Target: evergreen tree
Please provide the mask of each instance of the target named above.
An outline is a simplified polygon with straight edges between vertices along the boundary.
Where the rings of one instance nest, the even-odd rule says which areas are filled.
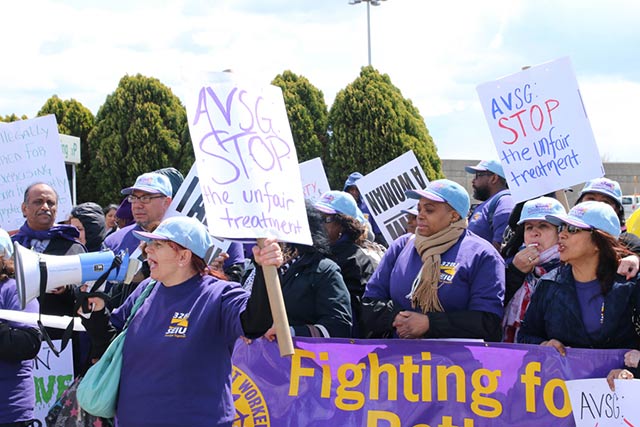
[[[139,74],[135,76],[126,76],[121,79],[115,92],[109,95],[97,114],[95,127],[89,136],[90,149],[95,153],[90,172],[91,189],[94,193],[92,199],[101,204],[115,203],[122,199],[120,189],[133,185],[137,176],[143,173],[171,166],[180,170],[185,176],[195,159],[188,129],[186,110],[180,101],[169,88],[156,79],[143,76]]]
[[[81,164],[77,166],[76,170],[77,174],[77,200],[79,204],[85,201],[92,201],[91,197],[93,193],[90,185],[87,185],[88,177],[88,172],[91,167],[92,160],[95,156],[88,144],[88,137],[95,123],[95,118],[90,110],[74,99],[66,100],[62,100],[56,95],[51,96],[36,115],[40,116],[51,114],[55,115],[58,126],[58,132],[61,134],[72,135],[80,138],[80,142]]]
[[[282,89],[289,122],[299,162],[318,157],[328,159],[327,134],[328,111],[322,92],[311,84],[308,79],[297,75],[288,70],[275,77],[271,84],[278,86]]]
[[[329,121],[331,132],[330,157],[328,172],[330,184],[334,188],[341,189],[346,178],[351,172],[358,171],[365,175],[410,150],[414,152],[428,179],[432,180],[442,177],[441,163],[435,146],[422,117],[411,101],[403,97],[401,91],[392,84],[388,75],[382,75],[370,65],[362,68],[360,75],[356,80],[338,93],[330,110]]]
[[[18,116],[14,113],[10,115],[5,115],[4,117],[0,116],[0,122],[12,122],[20,120],[25,120],[29,118],[26,115]]]

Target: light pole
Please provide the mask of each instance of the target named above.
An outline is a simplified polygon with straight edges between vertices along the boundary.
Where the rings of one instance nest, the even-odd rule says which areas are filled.
[[[371,56],[371,40],[370,17],[370,5],[377,6],[381,5],[381,1],[387,1],[385,0],[349,0],[349,5],[355,5],[360,3],[364,1],[367,5],[367,28],[368,50],[368,65],[370,66],[372,65]]]

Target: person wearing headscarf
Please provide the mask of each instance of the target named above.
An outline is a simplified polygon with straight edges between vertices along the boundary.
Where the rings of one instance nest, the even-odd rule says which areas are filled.
[[[73,207],[70,214],[69,223],[77,228],[79,232],[79,241],[86,246],[88,252],[96,252],[102,250],[104,240],[106,233],[105,219],[102,208],[97,204],[93,202],[86,202]]]
[[[500,341],[505,283],[505,265],[499,253],[490,243],[468,230],[466,217],[470,204],[469,195],[463,187],[452,181],[444,179],[430,182],[425,190],[411,190],[404,192],[408,197],[419,200],[416,234],[405,235],[395,240],[390,246],[377,269],[367,284],[363,299],[363,320],[362,327],[367,337],[396,337],[408,339],[427,338],[474,338],[489,341]]]

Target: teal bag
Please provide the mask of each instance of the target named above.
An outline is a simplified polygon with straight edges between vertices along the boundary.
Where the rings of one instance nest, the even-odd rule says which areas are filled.
[[[80,407],[90,414],[98,417],[111,418],[115,416],[122,362],[122,350],[128,326],[141,305],[153,289],[156,282],[152,280],[136,300],[123,329],[111,343],[99,361],[90,368],[82,379],[77,389],[77,399]]]

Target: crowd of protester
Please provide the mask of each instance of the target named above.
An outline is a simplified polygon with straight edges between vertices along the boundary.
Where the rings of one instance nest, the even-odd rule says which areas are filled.
[[[640,238],[626,232],[620,184],[605,177],[586,182],[575,206],[568,210],[551,194],[514,204],[500,162],[490,160],[465,168],[473,175],[473,197],[481,203],[472,207],[470,195],[461,185],[446,179],[431,181],[425,189],[405,192],[417,205],[405,211],[408,233],[388,243],[368,212],[356,184],[362,175],[356,171],[347,177],[342,191],[330,191],[305,207],[313,245],[270,242],[247,253],[238,242],[214,260],[208,256],[212,242],[205,227],[192,218],[163,218],[184,178],[173,167],[143,174],[122,191],[123,199],[104,208],[90,201],[73,207],[69,218],[56,218],[58,196],[51,186],[36,181],[26,189],[22,209],[26,222],[11,238],[0,229],[0,308],[20,309],[15,289],[12,240],[33,251],[52,255],[68,255],[105,250],[127,251],[141,266],[131,283],[110,282],[102,296],[93,296],[85,302],[78,286],[62,286],[30,302],[24,311],[73,316],[91,306],[91,316],[83,319],[87,334],[73,334],[74,372],[80,376],[104,351],[115,333],[122,328],[135,300],[149,286],[151,292],[131,324],[125,350],[118,413],[119,425],[143,426],[172,419],[194,426],[210,418],[231,426],[233,402],[229,386],[232,347],[237,337],[276,339],[261,270],[264,264],[277,267],[290,328],[293,336],[353,338],[467,338],[551,346],[564,355],[568,347],[630,350],[607,380],[638,377],[640,292],[637,282],[640,248]],[[61,330],[39,330],[20,323],[0,321],[0,395],[0,425],[28,425],[33,416],[34,390],[30,382],[31,360],[39,349],[43,332],[60,339]],[[189,411],[179,414],[173,406],[140,412],[139,397],[147,394],[161,400],[186,385],[198,388]],[[169,326],[165,316],[189,312],[201,320],[188,326],[197,340],[158,341],[157,332]],[[165,363],[181,370],[172,372],[149,363],[142,355],[149,350],[163,355]],[[201,396],[204,389],[219,403],[211,407]],[[176,324],[188,324],[184,319],[174,318]],[[203,354],[215,363],[202,363]]]

